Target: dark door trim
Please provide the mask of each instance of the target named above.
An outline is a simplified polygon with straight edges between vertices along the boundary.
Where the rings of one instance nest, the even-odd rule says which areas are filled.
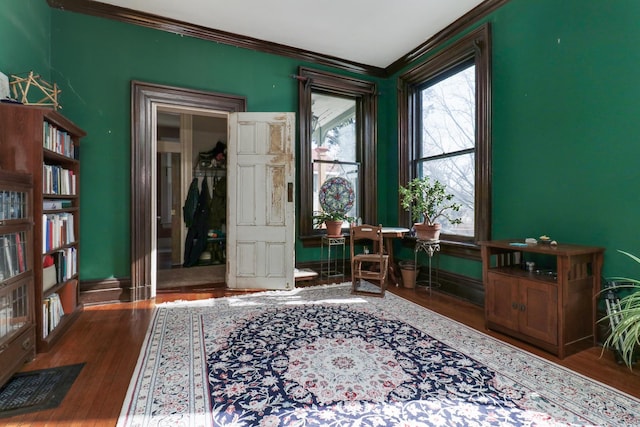
[[[154,134],[153,123],[154,105],[160,104],[164,105],[229,112],[246,112],[246,97],[174,87],[136,81],[131,81],[132,100],[131,111],[132,132],[131,137],[131,208],[130,212],[131,238],[131,299],[135,301],[151,298],[152,225],[155,220],[152,216],[152,180],[155,179],[152,174],[155,157],[152,138]]]

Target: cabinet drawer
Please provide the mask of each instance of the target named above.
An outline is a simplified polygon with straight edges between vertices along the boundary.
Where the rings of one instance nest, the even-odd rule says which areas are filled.
[[[33,324],[29,324],[24,330],[2,346],[0,349],[0,386],[7,382],[15,372],[19,371],[26,362],[32,360],[35,356],[35,328]]]

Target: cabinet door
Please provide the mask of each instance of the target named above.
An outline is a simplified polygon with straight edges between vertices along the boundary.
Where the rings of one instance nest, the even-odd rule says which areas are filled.
[[[488,321],[505,327],[515,331],[518,331],[518,309],[519,305],[518,286],[518,282],[516,278],[490,272],[488,275],[488,281],[486,289],[485,310]]]
[[[557,286],[544,282],[521,279],[519,281],[519,288],[521,305],[519,307],[519,328],[521,332],[527,335],[541,340],[553,345],[557,345],[558,323]]]

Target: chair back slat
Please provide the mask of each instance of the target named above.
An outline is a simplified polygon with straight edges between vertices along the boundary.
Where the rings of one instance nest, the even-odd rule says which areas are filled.
[[[382,231],[382,225],[375,226],[367,224],[357,226],[351,224],[350,231],[350,248],[351,264],[352,286],[352,293],[357,294],[365,294],[379,296],[384,296],[386,286],[388,265],[388,256],[384,252],[384,237]],[[362,281],[370,282],[373,281],[379,281],[380,292],[375,292],[361,289]],[[373,245],[371,253],[362,253],[360,246],[365,244],[366,241]],[[371,269],[372,264],[377,266],[377,269]],[[356,245],[359,249],[356,253]]]

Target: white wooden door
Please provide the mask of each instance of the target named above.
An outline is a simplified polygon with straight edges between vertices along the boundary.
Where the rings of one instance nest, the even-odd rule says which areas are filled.
[[[229,117],[228,171],[227,184],[228,197],[227,222],[227,284],[229,288],[242,289],[290,289],[294,287],[295,227],[294,181],[295,158],[294,151],[295,129],[295,113],[232,113]]]

